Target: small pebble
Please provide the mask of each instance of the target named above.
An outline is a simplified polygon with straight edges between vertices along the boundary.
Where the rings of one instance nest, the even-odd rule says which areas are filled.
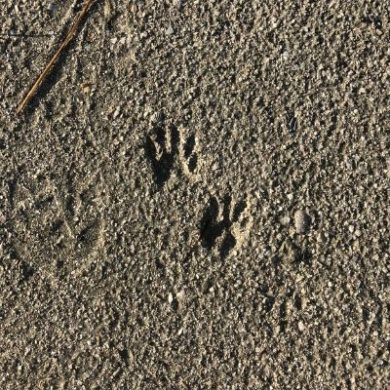
[[[280,220],[280,222],[281,224],[286,226],[290,224],[290,217],[285,215],[286,216],[282,216]]]
[[[168,35],[172,35],[174,32],[174,31],[172,26],[168,26],[167,30],[166,28],[166,32]]]
[[[304,210],[299,209],[295,212],[294,217],[294,223],[296,232],[300,234],[305,234],[309,231],[310,223],[310,218]]]

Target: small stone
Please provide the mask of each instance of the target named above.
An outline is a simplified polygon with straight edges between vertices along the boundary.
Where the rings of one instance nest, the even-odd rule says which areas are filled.
[[[83,83],[81,86],[82,93],[86,95],[89,95],[91,92],[91,83]]]
[[[113,119],[115,119],[119,116],[120,112],[120,107],[117,107],[113,114]]]
[[[166,31],[168,35],[172,35],[174,32],[173,28],[170,24],[166,30]]]
[[[302,321],[299,321],[298,324],[298,328],[300,332],[303,332],[305,329],[305,327]]]
[[[284,216],[282,216],[280,220],[280,223],[285,226],[289,225],[291,220],[290,221],[290,217],[286,215]]]
[[[212,165],[211,170],[214,172],[219,170],[219,164],[220,163],[216,162]]]
[[[310,218],[307,213],[303,210],[300,209],[295,212],[294,217],[294,223],[296,232],[300,234],[305,234],[309,231],[310,225]]]
[[[176,297],[179,303],[183,303],[185,300],[185,292],[186,291],[183,290],[179,291],[176,295]]]

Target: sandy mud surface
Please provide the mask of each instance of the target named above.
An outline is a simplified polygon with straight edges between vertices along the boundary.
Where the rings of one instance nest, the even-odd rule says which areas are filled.
[[[384,389],[390,386],[390,214],[390,94],[389,0],[301,0],[150,0],[138,1],[96,0],[75,41],[65,52],[25,112],[17,116],[15,108],[66,34],[82,2],[71,0],[0,0],[0,389]]]

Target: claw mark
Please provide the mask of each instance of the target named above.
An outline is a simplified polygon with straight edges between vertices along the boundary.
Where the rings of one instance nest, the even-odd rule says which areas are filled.
[[[293,111],[289,111],[286,116],[287,126],[287,127],[290,132],[290,133],[294,133],[297,131],[298,125],[298,121]]]
[[[252,223],[252,218],[247,214],[248,200],[243,200],[235,202],[229,194],[222,200],[222,208],[215,196],[211,198],[202,218],[200,224],[200,237],[202,245],[207,249],[212,250],[216,246],[222,258],[227,257],[234,248],[239,248],[243,242],[247,235]]]

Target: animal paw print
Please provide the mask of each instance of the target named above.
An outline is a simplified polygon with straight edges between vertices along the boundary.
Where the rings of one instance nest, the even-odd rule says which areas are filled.
[[[78,270],[88,264],[90,259],[104,247],[104,220],[102,216],[104,205],[104,191],[98,175],[93,175],[88,179],[79,175],[71,168],[63,181],[57,185],[46,177],[38,175],[37,177],[27,179],[17,185],[15,194],[14,225],[16,232],[16,248],[20,255],[33,264],[56,276]]]
[[[195,178],[198,173],[198,144],[196,134],[188,134],[185,129],[178,129],[175,125],[166,126],[162,120],[154,128],[152,132],[147,138],[145,146],[146,154],[151,164],[155,181],[158,188],[162,188],[171,176],[176,164],[177,157],[179,157],[184,173],[191,178]]]
[[[221,206],[215,197],[212,197],[200,223],[200,237],[202,245],[209,250],[216,248],[223,259],[227,257],[234,248],[238,249],[242,244],[247,236],[253,220],[247,212],[249,200],[234,201],[230,195],[226,195],[223,200]]]
[[[65,222],[74,242],[74,249],[77,253],[79,258],[87,256],[95,250],[97,245],[101,240],[101,234],[103,230],[103,218],[102,214],[105,204],[105,193],[102,181],[98,173],[93,174],[89,177],[85,177],[81,175],[75,174],[75,169],[68,171],[66,186],[60,195],[63,203],[62,205]]]

